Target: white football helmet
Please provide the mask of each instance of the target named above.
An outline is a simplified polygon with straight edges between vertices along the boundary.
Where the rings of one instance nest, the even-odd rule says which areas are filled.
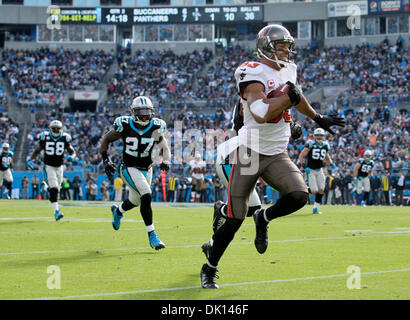
[[[8,152],[10,148],[10,145],[9,144],[5,142],[5,143],[2,144],[2,151],[4,152]]]
[[[316,141],[323,141],[325,137],[325,133],[324,129],[320,128],[316,128],[314,131],[313,135]]]
[[[137,96],[133,101],[129,109],[130,112],[133,117],[135,122],[143,126],[147,125],[151,120],[154,115],[154,107],[151,101],[148,97],[144,96]]]
[[[63,125],[61,121],[57,120],[52,120],[49,126],[49,130],[52,136],[57,138],[58,137],[63,133]]]
[[[364,157],[365,159],[369,159],[372,157],[372,153],[371,150],[366,150],[364,153]]]

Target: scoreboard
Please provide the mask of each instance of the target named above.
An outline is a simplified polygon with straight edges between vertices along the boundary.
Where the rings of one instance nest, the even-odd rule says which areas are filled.
[[[112,7],[102,8],[60,8],[52,13],[59,16],[60,23],[67,24],[79,23],[84,24],[112,24],[123,25],[146,24],[171,24],[194,23],[231,23],[262,22],[264,17],[263,9],[263,5],[245,5],[241,6],[214,6],[192,7],[152,7],[130,8],[119,7],[117,8]]]

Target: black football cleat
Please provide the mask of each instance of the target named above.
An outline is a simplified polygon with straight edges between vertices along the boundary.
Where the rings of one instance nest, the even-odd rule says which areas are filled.
[[[215,283],[215,278],[218,278],[217,274],[218,270],[217,268],[213,268],[209,267],[206,263],[202,267],[200,274],[201,278],[202,288],[209,289],[217,289],[220,287]]]
[[[212,248],[212,244],[211,246],[210,242],[207,242],[205,243],[201,246],[202,250],[206,257],[208,259],[210,255]]]
[[[213,232],[215,233],[226,220],[226,218],[221,212],[221,208],[226,204],[222,201],[218,200],[214,205],[213,225]]]
[[[259,253],[262,254],[265,252],[268,246],[268,235],[267,231],[268,227],[268,223],[266,223],[260,222],[259,215],[263,213],[263,209],[256,210],[253,216],[256,228],[256,236],[254,242],[256,248]]]

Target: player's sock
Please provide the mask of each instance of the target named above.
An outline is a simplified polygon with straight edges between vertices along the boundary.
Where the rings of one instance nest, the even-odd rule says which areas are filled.
[[[50,188],[49,191],[50,197],[50,201],[54,211],[55,212],[59,210],[58,203],[58,189],[56,188]]]
[[[270,207],[265,210],[265,214],[266,218],[270,221],[276,218],[284,216],[294,212],[301,208],[307,203],[308,199],[308,193],[301,191],[294,191],[283,196],[278,200],[276,204]],[[263,215],[259,215],[261,219]]]
[[[315,196],[314,206],[314,210],[318,209],[318,208],[322,201],[323,194],[317,193]]]
[[[152,212],[151,203],[152,197],[150,193],[142,195],[141,198],[141,204],[140,209],[141,215],[143,219],[145,226],[148,226],[153,224]]]
[[[247,215],[245,216],[249,217],[253,216],[254,212],[262,207],[260,206],[262,205],[258,205],[256,206],[248,207]]]
[[[148,232],[149,235],[152,231],[156,230],[155,229],[153,224],[149,225],[144,226],[146,227],[146,231]]]
[[[364,196],[363,200],[366,205],[367,203],[368,198],[369,200],[369,193],[371,192],[364,192]]]
[[[58,202],[55,202],[51,203],[51,204],[54,211],[55,212],[59,210],[59,206]]]
[[[242,224],[243,220],[228,218],[225,222],[215,233],[213,237],[214,241],[213,243],[212,250],[208,259],[208,261],[211,265],[216,267],[219,261],[229,244],[233,239],[235,234]]]
[[[132,209],[135,207],[136,207],[129,199],[125,199],[122,204],[118,207],[117,215],[122,216],[123,213]]]

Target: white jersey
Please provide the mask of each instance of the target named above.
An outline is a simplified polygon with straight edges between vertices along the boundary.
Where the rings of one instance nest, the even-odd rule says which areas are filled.
[[[259,153],[265,155],[273,155],[281,153],[287,149],[289,138],[291,134],[290,129],[290,109],[282,114],[285,116],[279,116],[280,119],[275,119],[265,123],[259,123],[255,120],[250,112],[247,102],[242,96],[242,85],[247,83],[258,82],[263,84],[265,88],[265,94],[269,99],[269,94],[280,86],[288,81],[296,83],[297,73],[297,66],[290,62],[287,67],[278,71],[262,63],[253,61],[244,63],[236,69],[235,74],[237,88],[240,93],[243,106],[244,120],[244,126],[238,131],[239,143],[246,146]]]

